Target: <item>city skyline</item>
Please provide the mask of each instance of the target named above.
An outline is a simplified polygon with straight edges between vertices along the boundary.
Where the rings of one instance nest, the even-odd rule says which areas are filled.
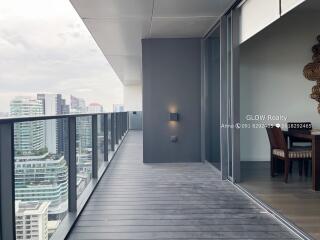
[[[62,109],[54,111],[54,110],[47,111],[43,110],[43,114],[39,115],[57,115],[61,114],[80,113],[93,113],[106,112],[105,107],[104,105],[98,102],[89,102],[84,99],[74,95],[70,95],[67,97],[61,94],[57,93],[44,93],[40,92],[42,93],[36,93],[28,95],[21,95],[13,96],[9,101],[8,106],[8,110],[7,112],[3,111],[0,111],[1,114],[7,114],[7,116],[23,116],[23,114],[22,113],[13,115],[11,111],[10,106],[17,98],[28,98],[33,100],[37,100],[44,101],[45,96],[60,96],[58,101],[62,101],[64,103],[62,104],[66,109]],[[72,99],[77,99],[81,101],[83,101],[83,107],[80,112],[74,111],[78,109],[72,105]],[[118,111],[118,107],[119,108],[124,111],[123,106],[123,104],[114,103],[113,102],[112,107],[110,112],[114,111]],[[45,106],[44,102],[42,106]],[[0,116],[0,118],[2,117],[4,116]]]
[[[66,134],[67,122],[63,119],[44,120],[16,123],[14,127],[14,161],[15,183],[16,224],[17,226],[16,233],[19,239],[33,238],[43,240],[48,239],[59,225],[64,217],[68,209],[68,145],[66,141]],[[53,115],[75,113],[84,113],[89,111],[102,112],[102,107],[99,103],[94,103],[87,105],[85,99],[70,95],[70,105],[66,105],[66,99],[63,98],[61,94],[48,94],[38,93],[34,96],[15,96],[10,103],[10,116],[16,117],[21,116],[30,116]],[[89,117],[77,117],[76,140],[77,190],[77,195],[80,196],[92,177],[92,119]],[[36,208],[42,206],[41,212]],[[31,219],[35,219],[33,223]]]

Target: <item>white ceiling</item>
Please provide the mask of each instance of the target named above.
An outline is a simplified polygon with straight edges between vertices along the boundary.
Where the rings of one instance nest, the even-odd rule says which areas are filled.
[[[82,19],[109,62],[112,66],[124,85],[132,85],[141,84],[142,76],[142,54],[141,39],[148,38],[162,38],[179,37],[183,38],[192,37],[203,37],[217,21],[226,9],[230,7],[235,0],[70,0],[72,4]]]

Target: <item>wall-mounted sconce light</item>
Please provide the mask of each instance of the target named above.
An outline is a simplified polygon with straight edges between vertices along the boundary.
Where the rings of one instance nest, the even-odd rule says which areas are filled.
[[[179,120],[179,113],[169,113],[169,121],[173,121],[178,122]]]
[[[171,136],[170,139],[171,142],[174,143],[178,142],[178,137],[176,136]]]
[[[179,120],[179,113],[175,112],[169,112],[169,124],[173,130],[176,127],[177,123]],[[173,143],[177,143],[178,141],[178,136],[174,135],[170,137],[170,141]]]

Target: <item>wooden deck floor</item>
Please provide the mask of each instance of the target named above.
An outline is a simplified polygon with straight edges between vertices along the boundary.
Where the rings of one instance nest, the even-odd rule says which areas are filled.
[[[304,231],[311,235],[315,239],[320,240],[320,192],[312,190],[312,180],[311,176],[307,177],[304,176],[300,177],[298,173],[298,162],[295,162],[292,174],[290,174],[288,183],[284,183],[284,178],[282,174],[275,177],[270,177],[270,166],[269,162],[241,162],[241,171],[242,181],[240,185],[245,188],[251,193],[270,206],[280,214],[288,219]]]
[[[221,181],[219,175],[211,166],[201,163],[161,164],[142,164],[142,132],[130,132],[118,152],[110,167],[98,186],[69,237],[70,240],[93,239],[185,239],[298,239],[290,232],[275,220],[267,213],[252,202],[231,184],[225,181]]]

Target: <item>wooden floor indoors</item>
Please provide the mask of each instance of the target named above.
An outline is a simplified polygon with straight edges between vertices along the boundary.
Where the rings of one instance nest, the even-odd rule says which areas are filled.
[[[270,176],[269,162],[241,162],[241,186],[245,187],[248,191],[270,206],[303,230],[313,236],[313,238],[320,240],[320,192],[316,192],[311,189],[312,186],[311,177],[299,177],[297,166],[294,166],[293,172],[289,179],[288,184],[284,184],[282,175],[272,178]]]
[[[210,166],[204,163],[154,164],[143,164],[142,157],[142,132],[129,132],[112,163],[85,208],[69,237],[70,240],[94,239],[146,239],[150,240],[155,239],[240,239],[298,239],[296,236],[235,188],[231,183],[221,180],[219,174]]]

